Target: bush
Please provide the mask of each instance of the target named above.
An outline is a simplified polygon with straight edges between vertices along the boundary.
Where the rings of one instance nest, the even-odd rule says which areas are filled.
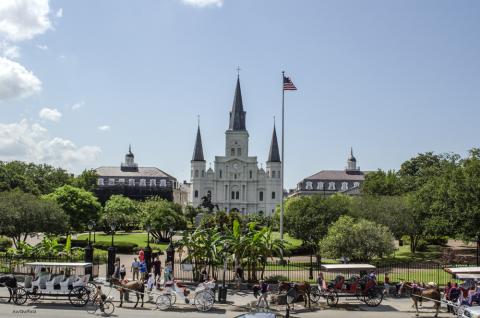
[[[290,280],[286,277],[282,275],[273,275],[265,278],[264,280],[266,283],[275,284],[284,281],[288,281]]]
[[[6,238],[0,237],[0,251],[5,251],[9,248],[12,247],[12,240],[11,240],[8,238]]]
[[[134,249],[138,247],[139,246],[135,243],[125,242],[115,242],[114,245],[116,249],[116,253],[123,254],[132,254],[134,253]],[[111,246],[111,242],[97,242],[93,244],[93,247],[96,248],[106,250]]]
[[[87,246],[89,241],[85,240],[71,239],[71,246],[74,247],[81,247],[83,248]],[[62,237],[58,239],[58,243],[63,244],[67,243],[66,242],[66,238],[64,237]]]
[[[302,246],[287,246],[285,253],[286,255],[290,256],[309,255],[311,254],[311,249],[310,247],[305,245],[300,245]]]

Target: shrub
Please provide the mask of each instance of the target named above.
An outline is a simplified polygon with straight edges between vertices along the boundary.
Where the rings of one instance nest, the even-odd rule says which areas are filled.
[[[0,251],[5,251],[9,248],[12,247],[12,240],[11,240],[7,238],[0,237]]]
[[[278,283],[284,281],[288,281],[290,280],[286,277],[282,275],[273,275],[265,278],[264,281],[267,283],[273,284]]]
[[[125,242],[115,242],[114,245],[116,249],[116,253],[123,254],[130,254],[134,253],[134,249],[138,247],[139,246],[135,243]],[[97,242],[93,244],[94,249],[95,248],[107,250],[111,245],[111,242]]]

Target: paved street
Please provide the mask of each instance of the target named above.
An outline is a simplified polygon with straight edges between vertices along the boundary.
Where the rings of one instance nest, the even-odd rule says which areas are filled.
[[[341,301],[336,309],[328,308],[323,302],[319,305],[312,306],[312,310],[305,309],[302,304],[297,304],[291,313],[291,317],[311,318],[316,317],[340,317],[367,318],[394,317],[403,318],[415,316],[410,299],[387,299],[378,307],[372,309],[353,300]],[[177,317],[181,318],[212,317],[225,317],[232,318],[249,311],[254,300],[252,293],[237,293],[228,295],[230,302],[226,305],[216,304],[215,309],[207,313],[200,313],[192,306],[178,303],[171,311],[157,311],[153,303],[145,303],[144,308],[133,309],[133,302],[124,303],[124,308],[118,308],[119,303],[115,302],[116,308],[113,317]],[[49,301],[45,300],[32,304],[17,306],[0,302],[0,317],[40,317],[38,318],[65,317],[73,318],[80,317],[92,317],[93,315],[87,313],[85,309],[72,307],[67,299],[63,300]],[[433,317],[434,312],[431,304],[425,302],[425,308],[421,309],[420,317]],[[454,317],[445,312],[443,307],[439,317]],[[284,313],[285,308],[280,306],[271,308]],[[5,289],[1,288],[0,295],[5,296]],[[114,295],[115,299],[119,298]]]

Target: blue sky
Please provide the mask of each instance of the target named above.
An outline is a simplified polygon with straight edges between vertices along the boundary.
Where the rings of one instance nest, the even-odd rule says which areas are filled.
[[[458,1],[427,0],[419,1],[324,1],[242,0],[82,1],[4,0],[0,7],[0,36],[0,160],[19,159],[61,165],[76,172],[86,168],[120,164],[130,142],[138,164],[156,166],[182,180],[188,179],[198,115],[200,115],[204,150],[207,162],[224,153],[224,135],[233,98],[237,65],[241,68],[240,74],[250,140],[250,155],[257,155],[260,163],[266,160],[275,115],[279,129],[281,110],[281,71],[285,70],[299,89],[286,95],[286,187],[293,187],[301,179],[323,169],[343,169],[351,145],[362,169],[397,169],[402,162],[420,152],[453,152],[465,155],[468,149],[479,146],[478,128],[480,89],[480,2],[472,0]]]

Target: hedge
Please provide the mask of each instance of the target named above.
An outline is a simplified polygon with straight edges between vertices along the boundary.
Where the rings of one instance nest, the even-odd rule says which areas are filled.
[[[125,242],[115,242],[114,245],[116,249],[116,253],[123,254],[132,254],[134,253],[134,249],[139,246],[135,243]],[[94,249],[95,248],[107,250],[111,245],[111,242],[97,242],[93,244]]]
[[[8,238],[0,237],[0,251],[5,251],[9,248],[12,247],[13,242],[12,241],[12,240]]]

